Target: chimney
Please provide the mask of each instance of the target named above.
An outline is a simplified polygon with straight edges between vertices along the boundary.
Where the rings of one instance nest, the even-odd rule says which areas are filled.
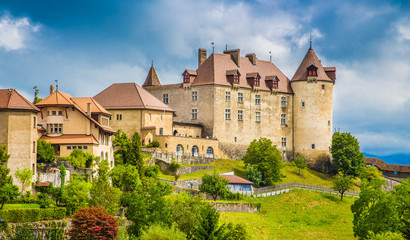
[[[240,67],[240,49],[235,49],[231,50],[226,50],[225,49],[224,54],[230,54],[237,66]]]
[[[50,85],[50,96],[54,91],[54,86],[52,85]]]
[[[87,115],[90,116],[91,116],[91,103],[87,103]]]
[[[245,55],[247,56],[245,57],[249,58],[249,59],[253,65],[256,65],[256,54],[254,53],[250,53]]]
[[[207,50],[202,48],[199,48],[198,51],[198,67],[206,60],[207,56]]]

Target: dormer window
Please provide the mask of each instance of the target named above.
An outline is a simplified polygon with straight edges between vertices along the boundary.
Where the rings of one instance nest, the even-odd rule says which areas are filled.
[[[197,75],[196,71],[192,70],[185,70],[183,74],[182,73],[183,77],[183,81],[184,85],[190,85],[189,83],[193,82],[195,79],[195,78]]]
[[[266,84],[271,90],[274,89],[278,89],[278,84],[279,80],[276,75],[269,75],[271,76],[266,76],[265,79]]]
[[[273,88],[276,89],[278,88],[278,81],[280,80],[273,80]]]
[[[234,70],[228,70],[226,71],[226,75],[228,82],[229,82],[234,85],[238,85],[240,82],[240,74],[238,70],[236,69],[232,69]]]
[[[190,81],[190,77],[188,73],[187,72],[184,76],[184,83],[189,83]]]
[[[249,86],[250,85],[253,87],[259,87],[260,85],[260,81],[261,77],[260,77],[259,73],[255,72],[256,73],[247,73],[246,76]]]
[[[312,65],[308,67],[307,70],[307,74],[308,78],[310,76],[318,76],[317,74],[317,70],[318,68],[313,65]]]
[[[254,85],[256,86],[260,86],[260,77],[256,76],[254,79]]]
[[[234,75],[233,78],[233,83],[239,84],[239,76],[238,75]]]

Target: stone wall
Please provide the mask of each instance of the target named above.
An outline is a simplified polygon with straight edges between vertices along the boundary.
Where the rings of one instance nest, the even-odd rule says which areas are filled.
[[[250,203],[234,202],[210,202],[211,205],[219,212],[231,212],[250,213],[257,213],[258,211],[257,204]]]
[[[60,170],[58,169],[51,169],[50,171],[44,172],[39,172],[39,176],[38,180],[41,182],[50,182],[52,183],[54,187],[61,187],[61,183]],[[70,179],[70,170],[66,170],[65,183],[66,185]]]
[[[178,173],[179,175],[191,173],[202,171],[214,169],[213,168],[212,166],[198,166],[192,165],[194,166],[182,166],[181,169],[178,170]]]

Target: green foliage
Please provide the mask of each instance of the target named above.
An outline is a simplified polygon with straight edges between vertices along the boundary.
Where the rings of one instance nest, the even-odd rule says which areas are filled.
[[[0,201],[1,205],[0,209],[3,209],[4,204],[8,201],[12,200],[18,196],[19,194],[18,187],[12,184],[12,177],[8,175],[10,171],[10,169],[9,169],[5,166],[8,161],[11,155],[7,154],[7,150],[6,146],[1,146],[0,144]]]
[[[146,167],[145,166],[144,174],[146,177],[157,178],[160,171],[160,169],[158,165],[154,165]]]
[[[9,222],[26,222],[41,221],[46,220],[61,219],[65,218],[66,214],[66,208],[59,207],[55,208],[47,208],[43,209],[37,208],[22,208],[3,210],[0,211],[0,217]]]
[[[182,165],[174,160],[172,160],[168,167],[169,170],[173,172],[175,172],[182,167]]]
[[[87,207],[90,199],[89,196],[89,192],[91,188],[91,183],[86,182],[76,179],[72,179],[69,184],[65,186],[64,191],[62,195],[62,198],[66,205],[67,210],[67,214],[70,215],[75,212],[81,207]]]
[[[265,183],[264,179],[263,181],[262,173],[257,169],[251,166],[248,166],[245,171],[245,178],[253,182],[255,187],[259,187],[260,185],[264,185]]]
[[[140,184],[141,186],[141,182],[137,168],[135,166],[127,164],[125,165],[119,165],[121,164],[117,165],[111,170],[109,174],[112,180],[112,184],[116,187],[123,190],[125,192],[134,191]]]
[[[351,207],[354,217],[353,221],[354,225],[353,229],[355,236],[359,237],[359,239],[364,239],[368,238],[371,232],[377,234],[385,232],[401,232],[405,238],[410,238],[410,191],[410,183],[404,181],[399,185],[395,186],[394,190],[388,193],[384,192],[381,187],[384,183],[384,181],[380,179],[375,179],[370,182],[365,182],[361,187],[361,191],[359,197]]]
[[[82,208],[72,215],[72,226],[68,234],[71,239],[116,239],[118,232],[118,222],[116,218],[108,214],[103,207],[91,207],[87,208]]]
[[[51,203],[51,199],[50,199],[48,194],[44,193],[40,193],[38,196],[38,200],[39,202],[40,208],[48,208]]]
[[[24,224],[16,226],[14,233],[15,232],[12,236],[9,236],[9,239],[12,240],[29,240],[33,239],[33,232],[30,228],[30,226],[28,223],[24,223]]]
[[[55,150],[53,146],[49,143],[43,140],[40,140],[40,138],[37,142],[37,162],[40,163],[52,163],[55,159]]]
[[[66,169],[63,163],[62,163],[59,168],[60,172],[61,186],[63,188],[65,184]]]
[[[199,189],[201,192],[208,193],[213,197],[214,201],[216,201],[216,199],[219,195],[221,198],[225,198],[227,193],[229,192],[228,185],[228,180],[219,175],[215,170],[213,174],[214,175],[205,174],[202,178],[202,184],[199,185]]]
[[[235,224],[229,223],[227,225],[223,225],[223,231],[222,229],[221,234],[222,236],[218,239],[229,240],[246,240],[249,238],[247,233],[246,230],[243,225],[239,224]]]
[[[85,152],[79,149],[74,149],[71,153],[67,158],[67,159],[73,167],[83,167],[90,168],[93,164],[95,160],[96,162],[99,158],[87,152]]]
[[[147,145],[145,146],[148,148],[158,148],[160,145],[158,141],[155,140],[151,142]]]
[[[269,139],[263,138],[258,139],[260,140],[253,140],[248,148],[243,160],[246,166],[252,166],[262,173],[263,179],[266,183],[266,184],[270,185],[280,180],[281,177],[283,177],[280,170],[284,166],[280,152],[276,148]]]
[[[136,166],[140,176],[141,176],[145,175],[143,173],[144,165],[142,153],[141,151],[142,145],[141,139],[138,133],[139,132],[135,132],[132,138],[131,142],[131,146],[129,150],[130,152],[130,157],[128,161],[129,164]]]
[[[359,175],[359,178],[363,181],[367,181],[369,182],[374,179],[381,179],[382,177],[382,172],[377,169],[377,167],[369,166],[367,166],[363,168]]]
[[[337,191],[341,194],[341,201],[343,201],[343,197],[344,193],[348,190],[353,186],[353,182],[350,176],[349,175],[345,175],[341,173],[340,173],[334,177],[333,184],[333,189]]]
[[[193,238],[191,238],[197,240],[208,239],[219,239],[219,238],[223,233],[224,226],[218,226],[219,220],[219,214],[212,206],[208,205],[206,205],[206,206],[202,208],[198,217],[198,225],[194,228],[193,233]]]
[[[18,167],[17,170],[15,174],[15,177],[19,180],[22,185],[21,194],[24,194],[25,192],[26,187],[28,187],[31,185],[32,179],[32,178],[34,174],[32,170],[28,168],[24,168],[23,170],[20,170]]]
[[[38,86],[34,86],[33,89],[35,90],[34,93],[34,97],[33,104],[36,104],[42,100],[43,99],[38,97],[39,91]]]
[[[292,164],[298,168],[299,170],[298,176],[299,175],[301,175],[301,170],[305,169],[308,166],[307,163],[306,159],[301,155],[300,156],[299,154],[295,156],[292,162]]]
[[[156,224],[151,226],[147,229],[148,230],[143,231],[139,239],[142,240],[182,240],[187,239],[182,232],[172,226],[170,227]]]
[[[114,151],[115,165],[126,164],[129,157],[129,150],[131,146],[131,140],[127,137],[126,133],[125,133],[120,130],[119,130],[114,134],[115,138],[113,141],[113,145],[117,150]]]
[[[125,214],[125,215],[128,220],[132,221],[132,225],[128,227],[128,233],[135,236],[140,236],[143,230],[149,226],[155,224],[161,224],[170,227],[172,223],[172,219],[170,214],[170,210],[167,205],[164,196],[172,193],[172,186],[155,179],[144,179],[143,185],[138,187],[135,191],[126,195],[123,201],[124,205],[129,206]]]
[[[1,205],[0,209],[3,209],[3,207],[5,203],[14,199],[18,196],[19,196],[19,192],[18,187],[12,184],[8,183],[7,183],[2,186],[0,186],[0,201]]]
[[[376,234],[375,235],[372,231],[367,239],[368,240],[405,240],[405,239],[402,235],[402,234],[395,232],[384,232]]]
[[[331,152],[332,156],[332,160],[334,167],[337,172],[341,172],[344,174],[351,175],[357,177],[365,165],[364,163],[365,159],[364,154],[360,152],[360,148],[358,140],[354,136],[349,133],[344,133],[336,132],[333,136],[332,141]]]

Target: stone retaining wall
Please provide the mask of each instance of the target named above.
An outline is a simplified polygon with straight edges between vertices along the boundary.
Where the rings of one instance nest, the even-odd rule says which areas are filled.
[[[211,205],[219,212],[231,212],[250,213],[257,213],[258,211],[257,205],[252,203],[232,202],[210,202]]]

